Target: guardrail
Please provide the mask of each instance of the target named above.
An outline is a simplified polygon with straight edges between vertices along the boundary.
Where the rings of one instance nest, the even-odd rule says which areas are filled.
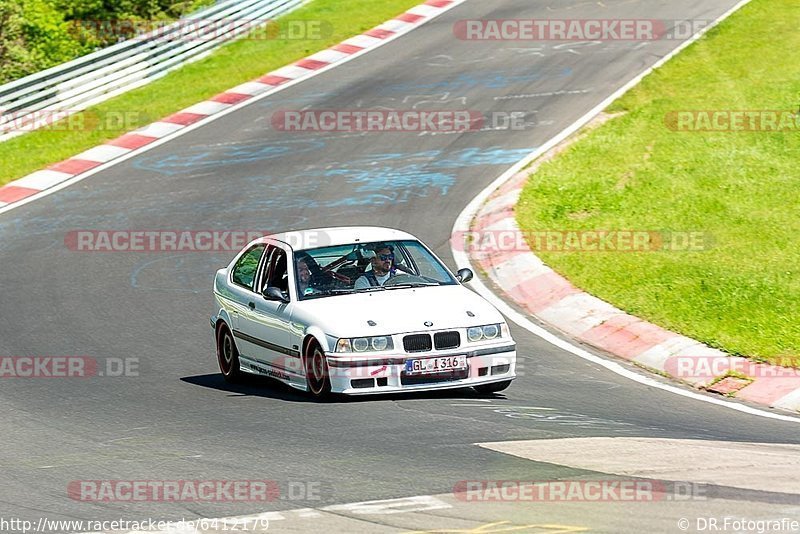
[[[303,4],[307,0],[224,0],[213,6],[195,13],[156,31],[132,38],[68,62],[0,86],[0,142],[62,119],[70,114],[146,84],[188,63],[202,58],[214,49]]]

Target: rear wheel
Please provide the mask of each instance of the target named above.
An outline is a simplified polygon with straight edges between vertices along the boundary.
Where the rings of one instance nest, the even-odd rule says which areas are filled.
[[[331,385],[327,362],[324,352],[317,341],[312,340],[307,343],[304,357],[306,376],[309,391],[315,398],[320,400],[328,398],[331,392]]]
[[[476,392],[480,394],[490,394],[498,392],[504,390],[511,384],[511,380],[504,381],[495,383],[478,385],[473,387]]]
[[[242,372],[240,368],[239,355],[233,336],[229,328],[224,324],[218,329],[217,338],[217,353],[218,363],[222,374],[225,380],[230,383],[235,383],[241,380],[242,376]]]

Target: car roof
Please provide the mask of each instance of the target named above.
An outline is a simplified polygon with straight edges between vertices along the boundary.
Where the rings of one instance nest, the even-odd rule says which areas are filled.
[[[269,235],[262,238],[276,240],[290,245],[295,251],[311,249],[328,246],[344,245],[359,242],[368,243],[382,241],[405,240],[418,240],[415,236],[400,230],[382,227],[351,226],[349,227],[332,227],[283,232]]]

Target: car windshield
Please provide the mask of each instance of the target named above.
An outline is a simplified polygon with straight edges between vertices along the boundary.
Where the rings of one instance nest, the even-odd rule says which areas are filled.
[[[445,285],[453,285],[458,283],[443,264],[421,242],[414,240],[397,240],[332,246],[300,251],[295,254],[295,267],[298,295],[301,300],[358,292],[383,291],[413,287],[423,287]]]

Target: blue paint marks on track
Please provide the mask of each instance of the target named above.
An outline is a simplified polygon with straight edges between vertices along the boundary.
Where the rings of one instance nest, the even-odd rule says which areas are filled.
[[[232,163],[243,163],[269,160],[290,154],[294,155],[324,148],[326,142],[321,140],[302,139],[298,140],[288,140],[277,143],[266,144],[262,141],[237,144],[214,146],[207,146],[186,152],[160,156],[143,157],[136,160],[133,164],[134,168],[169,175],[195,173],[208,169],[226,166]]]
[[[507,89],[517,84],[527,84],[549,78],[561,78],[571,76],[574,71],[570,68],[561,68],[557,69],[545,69],[534,72],[522,74],[513,71],[499,72],[495,71],[478,73],[462,74],[450,78],[424,83],[407,83],[393,84],[383,88],[383,93],[403,93],[423,91],[439,91],[456,92],[479,88],[486,90],[497,89]]]

